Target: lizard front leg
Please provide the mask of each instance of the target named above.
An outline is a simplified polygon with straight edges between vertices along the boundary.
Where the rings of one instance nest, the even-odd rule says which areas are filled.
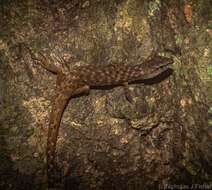
[[[129,87],[127,82],[124,82],[123,85],[124,93],[127,100],[128,101],[131,103],[133,103],[133,99],[130,93]]]
[[[85,85],[83,86],[78,88],[74,90],[60,91],[59,89],[61,88],[56,89],[59,91],[56,94],[52,104],[52,110],[50,115],[50,119],[48,131],[47,146],[46,150],[47,160],[47,174],[48,186],[50,187],[54,187],[54,183],[57,178],[56,177],[55,164],[56,146],[59,130],[60,125],[63,113],[68,102],[71,96],[86,92],[89,90],[89,86]]]

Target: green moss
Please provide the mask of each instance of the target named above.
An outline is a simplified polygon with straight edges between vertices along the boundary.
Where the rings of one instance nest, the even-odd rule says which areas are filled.
[[[177,35],[176,38],[176,44],[180,46],[182,45],[183,41],[183,39],[181,35]]]
[[[181,164],[182,164],[188,173],[194,176],[197,175],[197,174],[199,170],[198,169],[193,166],[195,165],[193,165],[189,162],[186,160],[182,160]]]
[[[159,11],[161,6],[161,2],[158,0],[154,0],[156,1],[150,1],[148,5],[148,15],[150,16],[154,16],[155,14],[155,12]]]
[[[208,111],[209,114],[212,114],[212,107],[210,107]]]
[[[180,59],[181,58],[175,57],[174,56],[174,61],[175,65],[174,63],[172,67],[173,68],[175,75],[177,79],[180,78],[184,73],[185,75],[186,70],[185,72],[186,68],[184,68],[182,63]]]
[[[208,75],[211,75],[212,77],[212,65],[208,65],[207,70]]]

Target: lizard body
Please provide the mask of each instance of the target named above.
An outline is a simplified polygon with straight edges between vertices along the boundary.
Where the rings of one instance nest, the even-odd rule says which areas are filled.
[[[117,64],[99,65],[89,65],[79,66],[72,69],[69,74],[65,74],[58,68],[50,63],[50,65],[43,55],[41,60],[35,59],[40,62],[40,65],[52,73],[57,74],[56,93],[52,103],[52,107],[49,124],[48,133],[46,152],[47,156],[47,170],[48,186],[53,188],[55,180],[55,164],[56,146],[58,134],[62,116],[66,106],[70,98],[76,95],[84,93],[89,91],[93,87],[104,86],[125,85],[129,83],[151,78],[155,77],[163,72],[169,68],[169,65],[173,63],[173,59],[160,56],[156,56],[150,60],[138,65]]]
[[[99,65],[97,64],[82,66],[77,67],[73,69],[67,77],[67,79],[71,81],[78,80],[78,83],[82,83],[87,85],[91,87],[102,86],[106,86],[121,85],[126,82],[128,83],[135,82],[140,80],[152,78],[158,75],[167,69],[166,65],[167,66],[169,66],[174,61],[172,59],[160,56],[157,56],[152,59],[141,64],[136,65],[118,64]]]

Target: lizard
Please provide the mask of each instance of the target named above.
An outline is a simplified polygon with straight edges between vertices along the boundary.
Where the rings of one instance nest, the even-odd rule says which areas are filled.
[[[60,125],[64,110],[70,99],[77,95],[90,92],[88,91],[93,88],[105,86],[117,86],[122,85],[126,87],[129,83],[134,83],[134,82],[153,78],[159,75],[171,67],[168,67],[173,63],[173,59],[161,56],[154,56],[152,59],[145,61],[141,64],[132,65],[126,64],[109,64],[105,65],[99,64],[93,64],[78,66],[74,67],[68,74],[63,72],[60,68],[53,64],[42,54],[40,54],[40,58],[35,57],[30,50],[31,57],[37,62],[44,68],[57,76],[56,83],[56,92],[52,102],[52,106],[49,121],[47,143],[46,149],[47,165],[47,179],[48,187],[54,187],[55,177],[55,167],[56,145],[59,132]]]

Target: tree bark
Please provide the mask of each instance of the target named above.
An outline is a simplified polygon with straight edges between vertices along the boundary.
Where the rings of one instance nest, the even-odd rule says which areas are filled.
[[[57,163],[64,177],[60,185],[62,189],[126,189],[130,190],[190,187],[197,185],[204,185],[212,188],[212,131],[212,89],[211,54],[210,49],[212,33],[210,26],[211,22],[210,0],[198,2],[193,0],[176,1],[160,0],[151,1],[131,0],[105,0],[41,1],[37,0],[17,1],[2,1],[0,3],[0,143],[0,189],[45,189],[46,185],[45,176],[46,158],[45,151],[48,125],[51,106],[50,102],[54,94],[56,80],[55,76],[34,63],[29,55],[23,54],[20,47],[23,43],[30,47],[34,53],[42,52],[66,73],[76,65],[91,64],[106,64],[116,62],[126,64],[138,64],[153,54],[173,56],[175,61],[172,74],[160,81],[154,80],[146,84],[132,84],[129,89],[133,100],[132,104],[128,102],[123,93],[123,86],[107,90],[100,89],[92,90],[89,95],[71,99],[63,116],[57,146]],[[57,60],[64,60],[66,66]]]

